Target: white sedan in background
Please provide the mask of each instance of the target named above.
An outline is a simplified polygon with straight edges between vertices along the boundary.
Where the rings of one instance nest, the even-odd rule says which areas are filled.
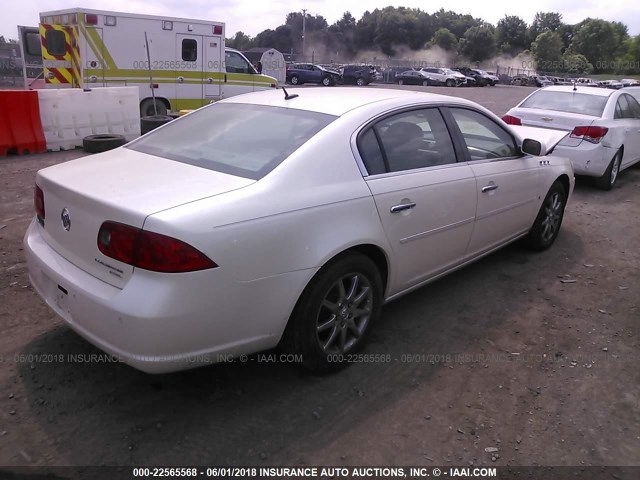
[[[596,177],[596,185],[605,190],[610,190],[616,182],[619,172],[640,161],[640,87],[628,87],[621,90],[601,89],[586,87],[559,86],[544,88],[536,91],[523,100],[519,105],[509,110],[502,120],[511,125],[525,125],[564,130],[568,135],[555,147],[555,153],[570,158],[576,174]]]
[[[49,306],[83,337],[105,351],[146,372],[157,373],[188,368],[278,346],[302,356],[305,367],[321,372],[340,368],[345,357],[362,347],[383,304],[522,237],[533,250],[549,248],[558,234],[574,180],[569,160],[545,153],[557,139],[538,129],[525,130],[526,135],[539,133],[544,142],[523,138],[489,111],[468,100],[431,94],[379,89],[308,90],[289,96],[282,90],[233,97],[198,110],[118,149],[43,169],[36,176],[34,219],[24,237],[31,283]]]

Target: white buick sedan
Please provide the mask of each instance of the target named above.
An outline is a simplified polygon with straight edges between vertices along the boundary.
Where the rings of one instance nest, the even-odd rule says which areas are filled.
[[[385,303],[520,238],[539,251],[550,246],[556,238],[575,181],[569,160],[545,153],[557,140],[536,128],[517,133],[486,109],[463,99],[424,93],[347,87],[329,90],[305,90],[290,96],[282,90],[237,96],[206,107],[162,127],[118,149],[43,169],[36,175],[35,216],[24,238],[31,282],[46,303],[78,333],[103,350],[144,371],[156,373],[183,369],[280,346],[300,357],[306,367],[320,372],[339,368],[341,359],[362,347]],[[543,141],[522,137],[540,134]]]
[[[640,161],[640,87],[630,87],[620,90],[616,90],[578,86],[557,86],[537,90],[526,98],[517,106],[508,111],[503,118],[506,123],[513,125],[525,125],[562,130],[566,132],[565,138],[559,142],[555,150],[556,154],[570,158],[576,174],[596,177],[596,186],[607,191],[615,185],[619,172]]]

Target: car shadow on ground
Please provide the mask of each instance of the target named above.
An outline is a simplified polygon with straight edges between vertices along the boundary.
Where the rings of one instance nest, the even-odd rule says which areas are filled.
[[[227,363],[166,375],[147,375],[121,363],[109,363],[106,356],[66,327],[57,327],[32,341],[20,354],[49,362],[18,363],[18,373],[28,395],[29,413],[44,434],[42,441],[55,447],[65,462],[72,465],[203,464],[260,465],[298,461],[291,452],[320,450],[346,433],[415,391],[417,385],[428,386],[435,374],[448,365],[435,355],[492,351],[497,329],[510,336],[509,323],[528,314],[532,295],[547,295],[553,302],[557,278],[549,274],[558,255],[529,252],[516,243],[465,268],[385,306],[364,353],[384,355],[379,361],[357,362],[337,374],[322,376],[309,374],[296,365],[253,356],[245,363]],[[570,257],[580,257],[582,241],[569,229],[564,228],[553,247]],[[433,355],[426,360],[415,361],[415,356]]]

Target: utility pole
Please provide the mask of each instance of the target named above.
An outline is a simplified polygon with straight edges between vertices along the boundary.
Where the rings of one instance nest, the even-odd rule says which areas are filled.
[[[302,53],[303,61],[306,61],[305,52],[305,44],[306,24],[306,15],[307,9],[302,9],[303,16],[302,19]]]

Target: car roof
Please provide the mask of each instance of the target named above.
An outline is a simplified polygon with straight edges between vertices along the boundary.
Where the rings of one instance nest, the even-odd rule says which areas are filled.
[[[228,103],[238,103],[264,105],[303,110],[338,116],[343,115],[350,111],[373,103],[387,101],[393,104],[434,103],[454,103],[460,105],[476,106],[475,103],[462,98],[430,93],[396,89],[349,87],[335,87],[330,89],[302,89],[292,88],[288,90],[289,94],[297,93],[298,97],[286,101],[284,92],[280,89],[274,90],[267,90],[231,97],[219,102]]]
[[[587,94],[597,96],[603,96],[607,97],[613,94],[615,90],[605,89],[600,89],[592,87],[587,87],[576,85],[574,91],[574,86],[565,85],[567,86],[550,86],[543,89],[545,91],[573,92],[584,94]]]

